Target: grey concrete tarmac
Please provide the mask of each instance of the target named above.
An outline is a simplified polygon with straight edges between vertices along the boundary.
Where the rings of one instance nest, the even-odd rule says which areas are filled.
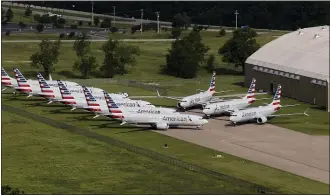
[[[269,124],[259,125],[251,123],[238,126],[226,126],[229,124],[228,117],[224,116],[213,119],[209,119],[209,123],[203,126],[201,130],[197,130],[189,128],[185,129],[169,129],[166,131],[157,130],[156,132],[193,143],[219,151],[230,154],[292,173],[329,184],[329,136],[314,136],[301,133],[272,125]],[[201,112],[199,109],[192,112],[184,112],[187,113],[196,114],[196,112]]]

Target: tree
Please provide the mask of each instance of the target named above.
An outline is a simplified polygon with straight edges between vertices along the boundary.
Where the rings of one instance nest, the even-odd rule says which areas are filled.
[[[110,28],[111,26],[111,19],[110,18],[106,18],[101,22],[100,27],[103,28]]]
[[[236,66],[234,67],[242,66],[243,70],[243,74],[245,72],[244,65],[245,62],[247,58],[260,48],[260,45],[257,43],[255,38],[257,35],[256,31],[250,28],[244,28],[242,29],[238,29],[233,32],[233,37],[226,42],[220,49],[219,47],[218,53],[223,56],[223,61],[225,62],[232,63]]]
[[[14,16],[14,14],[11,8],[9,8],[6,13],[7,21],[9,21],[10,22]]]
[[[35,14],[34,17],[34,21],[39,22],[41,22],[41,16],[39,14]]]
[[[97,26],[98,26],[100,21],[99,17],[94,17],[94,25]]]
[[[36,25],[36,28],[38,32],[42,32],[44,28],[44,25],[39,23],[39,24]]]
[[[190,17],[188,17],[186,13],[182,13],[184,14],[178,14],[174,15],[174,16],[172,20],[172,27],[174,28],[178,27],[179,28],[183,28],[187,29],[190,25],[191,21]]]
[[[19,189],[13,189],[8,185],[4,185],[6,186],[1,186],[1,194],[4,195],[16,195],[25,194],[24,191],[20,191]]]
[[[93,56],[84,56],[80,58],[78,59],[80,60],[75,61],[73,68],[75,70],[79,70],[83,77],[84,78],[88,78],[89,74],[94,70],[97,68],[96,58]]]
[[[219,32],[218,33],[218,37],[222,37],[226,35],[226,33],[225,29],[221,28]]]
[[[78,57],[82,57],[90,52],[90,48],[91,42],[90,43],[89,38],[86,33],[83,32],[79,37],[78,35],[73,45],[73,49]]]
[[[172,32],[172,38],[177,39],[180,37],[182,30],[181,28],[177,27],[173,28],[172,28],[171,34]]]
[[[208,59],[207,62],[207,69],[211,72],[214,70],[214,66],[215,56],[212,54],[211,54]]]
[[[178,77],[187,78],[192,78],[196,77],[198,69],[201,63],[205,61],[205,53],[210,49],[202,43],[202,39],[200,35],[200,30],[196,25],[186,38],[185,36],[182,40],[177,40],[173,42],[171,48],[166,56],[166,64],[163,70],[164,73]]]
[[[29,5],[25,11],[25,16],[27,16],[27,17],[32,15],[32,11]]]
[[[37,52],[30,57],[31,62],[31,66],[34,67],[38,68],[42,66],[46,75],[48,75],[54,71],[55,69],[54,64],[58,62],[58,57],[60,53],[59,54],[60,44],[61,44],[60,40],[52,42],[48,40],[41,40],[43,41],[39,44],[39,49],[41,50]]]
[[[127,72],[126,67],[130,65],[134,66],[136,61],[135,56],[140,54],[140,52],[139,48],[135,46],[125,45],[123,43],[116,40],[109,39],[106,43],[103,44],[101,49],[105,54],[103,64],[100,69],[104,74],[105,77],[111,78],[115,75],[117,74],[121,74],[121,75]]]
[[[60,19],[59,17],[57,22],[59,23],[57,24],[63,25],[67,22],[66,21],[65,19],[60,17]]]

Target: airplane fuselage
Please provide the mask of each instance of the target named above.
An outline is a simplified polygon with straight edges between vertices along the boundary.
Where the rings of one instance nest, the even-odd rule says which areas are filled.
[[[204,92],[200,92],[200,93],[185,97],[177,104],[177,107],[186,109],[187,108],[205,103],[211,100],[212,98],[213,93],[206,91]]]
[[[236,110],[242,109],[247,107],[251,104],[251,100],[249,99],[234,99],[236,100],[231,100],[223,102],[216,103],[210,104],[204,107],[203,112],[204,114],[209,116],[219,114],[226,113],[230,110]]]
[[[278,107],[274,107],[273,105],[268,105],[266,106],[262,106],[258,107],[250,108],[240,111],[233,113],[231,117],[230,115],[230,121],[234,122],[235,123],[240,122],[244,122],[256,119],[261,119],[259,120],[263,123],[267,121],[267,118],[268,116],[273,114],[278,111]]]

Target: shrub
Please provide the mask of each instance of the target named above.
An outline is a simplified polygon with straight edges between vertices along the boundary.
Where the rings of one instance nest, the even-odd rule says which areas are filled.
[[[26,26],[27,25],[22,22],[18,22],[20,23],[18,24],[20,28],[25,28]]]
[[[8,36],[10,35],[10,31],[8,31],[10,30],[6,31],[5,35]]]
[[[225,29],[221,28],[221,29],[218,34],[218,37],[222,37],[226,35],[226,33]]]
[[[42,32],[44,28],[44,25],[39,23],[36,27],[36,28],[38,32]]]
[[[61,39],[65,37],[65,33],[61,33],[59,36],[60,40]]]
[[[75,36],[75,32],[70,32],[68,36],[70,38],[74,37]]]
[[[88,26],[92,26],[92,22],[88,22]]]
[[[110,31],[113,33],[118,32],[118,28],[116,27],[110,27]]]
[[[79,26],[82,26],[83,24],[82,20],[81,22],[80,20],[78,23]]]

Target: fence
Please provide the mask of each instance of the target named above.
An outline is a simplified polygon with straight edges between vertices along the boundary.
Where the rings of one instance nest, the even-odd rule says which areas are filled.
[[[252,189],[257,193],[278,194],[276,191],[256,184],[229,176],[215,171],[209,170],[205,168],[189,163],[183,161],[169,156],[164,155],[160,153],[143,148],[132,145],[115,139],[92,132],[86,129],[77,127],[64,123],[50,119],[45,117],[16,108],[3,104],[2,105],[2,110],[6,111],[44,123],[54,127],[64,129],[69,131],[75,133],[107,143],[120,148],[125,149],[131,152],[149,157],[150,158],[161,161],[165,163],[186,169],[207,176],[220,180],[223,180],[228,182],[233,183],[243,188]]]

